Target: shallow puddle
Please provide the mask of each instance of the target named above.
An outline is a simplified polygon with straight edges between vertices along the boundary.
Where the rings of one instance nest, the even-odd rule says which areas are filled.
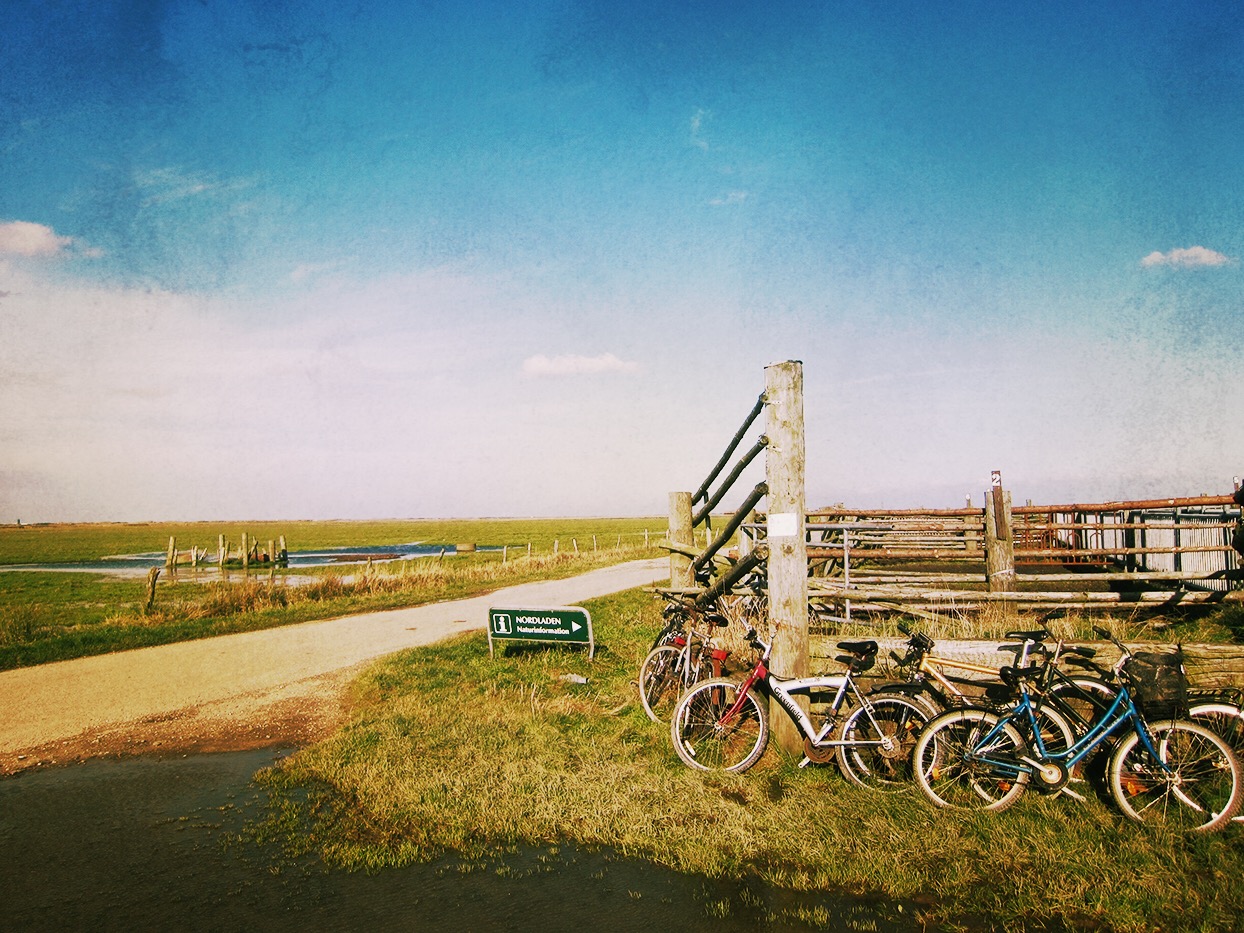
[[[260,813],[262,794],[249,780],[281,753],[265,750],[160,760],[99,761],[0,779],[0,928],[29,931],[164,929],[294,931],[320,930],[539,931],[543,933],[583,933],[588,930],[716,932],[770,930],[901,931],[920,929],[912,906],[776,890],[751,883],[719,882],[674,873],[647,863],[568,848],[520,851],[478,861],[453,858],[371,874],[330,871],[236,842],[235,833]]]

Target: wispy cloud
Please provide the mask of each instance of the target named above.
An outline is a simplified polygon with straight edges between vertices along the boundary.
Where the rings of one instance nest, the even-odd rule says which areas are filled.
[[[341,265],[337,262],[328,262],[324,263],[303,263],[296,266],[289,274],[290,281],[296,284],[301,284],[317,278],[323,273],[337,269]]]
[[[522,369],[525,374],[535,376],[587,375],[614,372],[636,372],[639,368],[637,363],[620,359],[611,353],[595,356],[565,355],[550,357],[543,355],[532,356],[524,361]]]
[[[136,186],[146,194],[145,201],[147,205],[161,204],[212,193],[240,191],[250,186],[250,182],[244,180],[222,181],[207,174],[194,172],[185,172],[178,168],[164,168],[137,172],[133,179]]]
[[[1165,266],[1186,268],[1201,267],[1214,267],[1230,264],[1233,260],[1223,254],[1201,246],[1193,246],[1185,249],[1177,248],[1165,253],[1154,251],[1141,259],[1141,265],[1146,267]]]
[[[748,192],[744,191],[731,191],[724,195],[710,199],[709,203],[713,206],[724,206],[741,204],[745,202],[749,196]]]
[[[31,258],[50,258],[61,254],[74,242],[71,237],[57,235],[50,227],[36,223],[24,221],[0,222],[0,256],[7,255]]]
[[[709,146],[708,141],[701,136],[701,131],[706,119],[711,116],[711,112],[700,109],[692,115],[690,126],[690,138],[693,145],[703,150],[708,150]]]

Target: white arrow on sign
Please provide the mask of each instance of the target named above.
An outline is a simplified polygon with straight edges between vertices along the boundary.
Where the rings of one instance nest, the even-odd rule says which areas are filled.
[[[583,627],[579,624],[571,619],[571,628],[572,632],[576,632]]]

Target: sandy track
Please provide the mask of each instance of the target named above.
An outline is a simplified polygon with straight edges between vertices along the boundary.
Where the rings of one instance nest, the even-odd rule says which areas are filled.
[[[489,607],[564,605],[668,579],[668,559],[654,559],[610,566],[571,579],[523,584],[482,596],[407,609],[378,612],[55,663],[0,673],[0,775],[31,767],[108,755],[222,750],[308,742],[332,729],[347,714],[349,681],[370,661],[401,649],[431,643],[460,632],[485,629]]]

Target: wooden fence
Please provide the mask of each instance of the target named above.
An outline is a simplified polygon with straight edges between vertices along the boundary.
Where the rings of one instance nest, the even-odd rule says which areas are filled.
[[[1083,504],[1010,507],[1010,497],[998,483],[987,497],[985,508],[888,510],[820,509],[807,514],[810,597],[844,612],[903,609],[921,611],[977,609],[994,602],[1023,607],[1084,608],[1133,603],[1139,605],[1209,602],[1241,599],[1241,555],[1231,544],[1242,515],[1231,495]],[[747,526],[748,533],[762,533],[762,523]]]

